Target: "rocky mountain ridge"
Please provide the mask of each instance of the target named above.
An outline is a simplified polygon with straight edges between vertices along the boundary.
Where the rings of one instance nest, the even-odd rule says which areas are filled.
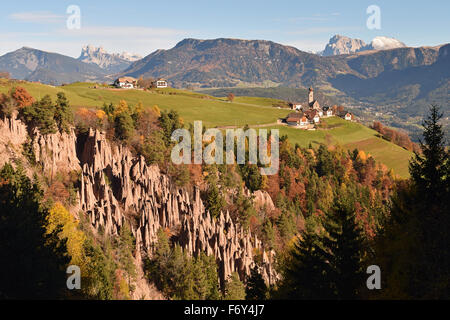
[[[138,55],[126,52],[109,54],[104,48],[100,47],[95,47],[91,45],[83,46],[80,56],[77,60],[85,63],[92,64],[98,66],[104,70],[109,73],[117,73],[124,70],[133,62],[141,59],[142,57]]]
[[[105,81],[107,72],[96,65],[88,64],[67,56],[55,53],[48,52],[26,47],[24,47],[13,52],[8,53],[0,57],[0,70],[9,72],[12,78],[18,79],[22,79],[30,81],[37,81],[53,85],[57,85],[79,81],[88,81],[92,82],[97,81],[101,82]]]
[[[326,56],[330,56],[348,54],[354,54],[359,52],[375,50],[386,50],[406,47],[406,45],[400,41],[396,39],[383,36],[379,36],[374,38],[371,43],[367,44],[362,40],[348,37],[340,35],[336,35],[331,38],[323,51],[319,52],[319,55]]]

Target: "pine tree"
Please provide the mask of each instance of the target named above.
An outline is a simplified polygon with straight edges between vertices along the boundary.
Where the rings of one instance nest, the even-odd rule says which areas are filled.
[[[327,234],[324,238],[324,244],[329,254],[329,259],[330,271],[328,280],[332,287],[336,298],[341,299],[354,299],[358,297],[360,289],[364,284],[363,277],[362,263],[363,249],[363,240],[361,235],[361,231],[355,220],[355,212],[350,200],[338,195],[341,199],[335,201],[334,208],[326,216],[324,226]]]
[[[315,229],[315,226],[308,224],[306,230],[295,244],[294,248],[291,251],[286,263],[283,273],[283,282],[278,294],[285,299],[329,299],[333,298],[332,291],[328,278],[330,273],[330,269],[327,260],[328,255],[323,248],[322,240]]]
[[[0,216],[0,297],[4,299],[54,299],[63,298],[66,294],[66,268],[71,258],[67,254],[66,241],[59,238],[58,234],[62,231],[59,226],[47,234],[46,227],[49,214],[48,209],[41,205],[42,193],[38,185],[31,182],[21,168],[14,170],[10,164],[5,164],[0,173],[0,201],[1,205]]]
[[[64,93],[63,92],[59,92],[58,94],[57,92],[57,99],[55,109],[55,113],[54,118],[60,131],[63,132],[69,133],[70,127],[73,123],[73,114],[70,107],[69,102]]]
[[[420,194],[429,201],[433,203],[444,201],[444,205],[449,203],[444,200],[448,200],[449,188],[449,179],[448,175],[449,169],[449,152],[446,148],[447,143],[442,126],[439,122],[443,115],[436,106],[432,106],[430,110],[430,116],[423,122],[424,130],[423,134],[424,138],[424,142],[419,143],[423,154],[415,153],[415,157],[410,163],[410,171],[413,183],[417,190],[418,194]]]
[[[56,131],[54,115],[55,115],[55,106],[52,101],[51,97],[49,95],[45,95],[41,100],[34,103],[21,109],[21,113],[26,122],[30,125],[38,128],[42,134],[46,135],[47,134],[55,133]]]
[[[347,200],[339,200],[335,198],[334,206],[325,216],[322,226],[314,224],[314,220],[308,220],[305,231],[296,243],[287,260],[284,272],[284,280],[280,290],[280,295],[285,298],[296,299],[356,299],[359,295],[359,288],[363,285],[362,270],[363,242],[360,229],[355,221],[355,215],[350,201],[345,194],[340,194],[339,197]]]
[[[229,278],[226,283],[225,290],[225,300],[245,300],[245,287],[244,285],[239,278],[239,275],[235,272],[233,272],[229,277]]]
[[[251,269],[251,271],[250,276],[247,281],[246,288],[246,300],[266,300],[268,297],[268,289],[266,285],[264,280],[258,270],[257,266],[256,266]]]
[[[125,141],[129,139],[133,136],[134,132],[134,124],[133,120],[128,112],[125,111],[120,113],[115,117],[114,124],[116,137],[120,140]]]
[[[382,261],[386,276],[384,298],[445,299],[450,298],[450,239],[448,230],[450,229],[450,189],[449,176],[450,158],[444,133],[439,121],[442,116],[436,106],[432,106],[428,117],[424,122],[424,141],[420,143],[422,154],[416,153],[410,164],[411,180],[407,183],[400,184],[394,197],[391,212],[391,219],[386,222],[383,236],[378,240],[377,253],[378,259]]]

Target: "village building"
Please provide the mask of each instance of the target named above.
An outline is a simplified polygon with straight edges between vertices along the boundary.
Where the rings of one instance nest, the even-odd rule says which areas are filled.
[[[114,83],[114,86],[118,88],[131,89],[136,87],[137,85],[137,81],[135,78],[131,77],[121,77],[117,79],[116,79]]]
[[[317,110],[312,109],[305,112],[305,115],[311,124],[316,124],[320,122],[320,118],[319,114]]]
[[[308,102],[310,109],[313,109],[320,110],[320,105],[318,101],[314,99],[314,90],[311,88],[309,88],[308,101]]]
[[[299,127],[299,128],[312,130],[316,124],[319,124],[321,118],[325,118],[333,116],[337,116],[349,121],[355,121],[355,117],[353,114],[346,111],[343,106],[339,106],[339,107],[335,105],[331,107],[327,106],[321,107],[318,101],[314,99],[314,92],[312,88],[309,88],[308,97],[308,104],[309,108],[303,108],[300,103],[290,102],[289,104],[292,109],[298,111],[290,114],[283,120],[290,126]]]
[[[303,115],[302,113],[297,112],[295,113],[290,113],[287,117],[286,119],[286,123],[291,126],[299,126]]]
[[[156,80],[152,83],[153,87],[158,88],[166,88],[168,87],[168,83],[165,79],[161,78],[160,78]]]
[[[328,107],[329,106],[324,106],[322,110],[323,110],[323,116],[325,117],[329,117],[333,115],[333,111],[332,108]]]
[[[301,104],[297,102],[293,102],[289,103],[290,107],[292,110],[296,110],[298,111],[302,109],[302,104]]]
[[[308,126],[309,122],[306,116],[303,116],[300,120],[299,126],[300,125],[301,127],[305,127]]]
[[[350,121],[354,120],[354,115],[351,113],[349,113],[347,112],[344,117],[345,120]]]

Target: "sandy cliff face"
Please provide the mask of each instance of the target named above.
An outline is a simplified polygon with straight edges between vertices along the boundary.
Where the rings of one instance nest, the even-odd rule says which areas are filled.
[[[91,131],[83,145],[83,150],[80,156],[82,171],[80,197],[81,209],[88,214],[95,228],[103,228],[107,233],[116,234],[124,221],[124,213],[137,213],[136,228],[133,230],[136,238],[138,253],[151,254],[153,245],[157,240],[157,232],[160,228],[169,229],[182,248],[192,255],[205,252],[216,257],[222,282],[235,270],[244,280],[254,263],[253,256],[258,250],[264,258],[261,273],[268,283],[272,283],[277,279],[272,264],[274,254],[265,252],[259,239],[246,232],[232,221],[228,212],[222,213],[214,220],[206,210],[201,200],[199,190],[195,188],[194,195],[190,195],[187,190],[174,187],[167,176],[161,173],[157,165],[148,166],[142,157],[134,157],[128,149],[121,146],[113,145],[98,131]]]
[[[112,235],[117,234],[126,219],[130,220],[136,240],[138,262],[147,254],[151,255],[153,247],[157,240],[157,231],[161,228],[170,230],[174,240],[192,256],[202,252],[215,256],[219,267],[219,275],[222,284],[233,271],[238,272],[242,280],[246,278],[254,264],[254,254],[261,253],[262,259],[261,274],[268,283],[273,283],[277,277],[273,267],[274,253],[265,251],[260,240],[234,223],[228,212],[223,212],[216,218],[212,218],[203,205],[198,188],[191,194],[185,189],[175,187],[166,175],[162,174],[156,165],[147,165],[142,157],[135,157],[128,148],[110,143],[101,132],[91,130],[87,136],[77,137],[73,131],[69,134],[60,133],[43,136],[36,131],[28,135],[26,126],[20,120],[2,119],[0,123],[0,165],[18,158],[24,159],[21,153],[23,143],[31,141],[36,161],[42,167],[44,174],[54,174],[59,171],[80,171],[79,203],[73,209],[74,213],[83,212],[88,216],[93,227]],[[267,207],[273,207],[273,203],[267,193],[259,192],[255,196],[256,201]]]

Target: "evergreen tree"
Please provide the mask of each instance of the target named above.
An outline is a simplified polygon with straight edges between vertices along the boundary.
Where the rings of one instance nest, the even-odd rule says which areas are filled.
[[[183,128],[183,124],[182,120],[179,115],[176,111],[170,110],[172,111],[166,112],[162,112],[158,120],[159,120],[160,127],[163,129],[164,136],[164,140],[166,144],[166,146],[168,146],[172,143],[171,140],[171,136],[173,132],[177,129]]]
[[[66,252],[66,241],[59,239],[58,235],[62,229],[56,226],[51,233],[46,233],[47,219],[49,213],[48,209],[41,205],[42,193],[38,185],[31,182],[20,168],[16,170],[9,164],[5,164],[0,173],[0,201],[1,205],[0,216],[0,297],[8,299],[55,299],[64,297],[67,293],[65,269],[70,260]]]
[[[338,194],[339,200],[335,200],[334,208],[326,216],[324,226],[327,234],[324,238],[324,244],[329,254],[329,262],[330,268],[329,279],[336,298],[341,299],[354,299],[358,297],[360,293],[360,289],[364,284],[362,265],[363,249],[363,240],[361,235],[361,231],[355,220],[355,212],[350,200],[346,199]]]
[[[127,272],[128,280],[129,284],[131,279],[135,279],[136,275],[136,270],[133,258],[133,252],[135,245],[132,233],[127,223],[125,223],[119,232],[119,236],[117,240],[117,255],[120,268]]]
[[[266,300],[268,297],[268,289],[266,285],[264,280],[258,270],[257,266],[256,266],[251,269],[251,271],[250,276],[247,281],[246,288],[246,300]]]
[[[99,300],[109,300],[113,299],[114,283],[114,271],[116,266],[111,259],[112,253],[108,251],[105,254],[99,245],[95,245],[91,239],[87,239],[84,244],[84,250],[86,258],[87,268],[87,276],[83,276],[82,281],[82,291],[85,298]]]
[[[59,92],[58,94],[57,92],[57,99],[55,109],[55,113],[54,118],[59,129],[59,130],[64,132],[69,133],[70,126],[73,124],[73,114],[70,107],[69,102],[64,93],[63,92]]]
[[[283,271],[283,282],[278,293],[283,299],[329,299],[333,297],[332,290],[328,279],[331,272],[327,260],[328,255],[323,248],[322,240],[315,229],[313,225],[307,225],[306,231],[296,243],[289,255]]]
[[[384,233],[378,240],[377,255],[386,273],[383,294],[383,298],[446,299],[450,298],[450,239],[448,230],[450,229],[450,189],[449,176],[450,158],[444,133],[439,121],[442,116],[436,106],[432,106],[428,117],[424,122],[424,140],[421,144],[422,154],[416,153],[410,164],[411,181],[399,185],[392,202],[391,219],[386,222]]]
[[[246,293],[245,292],[245,288],[244,284],[240,281],[239,276],[236,272],[233,272],[229,277],[229,278],[226,283],[225,290],[225,300],[244,300],[245,298]]]
[[[332,174],[334,170],[334,166],[333,162],[332,155],[327,149],[326,145],[321,144],[318,150],[317,155],[317,162],[316,169],[319,177],[326,175]]]
[[[49,134],[57,132],[56,131],[54,115],[55,117],[55,106],[52,101],[51,97],[49,95],[45,95],[41,100],[34,103],[21,109],[22,114],[24,119],[29,125],[34,126],[38,128],[42,134]]]
[[[133,120],[130,115],[127,111],[126,111],[119,113],[115,118],[114,123],[115,131],[115,135],[119,140],[126,141],[132,137],[134,133],[134,124]]]
[[[323,232],[319,231],[320,227],[308,220],[306,231],[296,243],[286,263],[284,274],[284,282],[279,293],[286,298],[295,299],[355,299],[360,295],[359,288],[364,285],[362,269],[363,243],[361,232],[355,220],[354,210],[350,204],[350,200],[336,200],[334,206],[325,216],[323,223]],[[347,198],[342,193],[339,198]]]

